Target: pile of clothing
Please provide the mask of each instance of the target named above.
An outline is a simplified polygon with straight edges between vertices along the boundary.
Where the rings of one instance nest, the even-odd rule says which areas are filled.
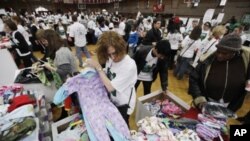
[[[24,90],[23,85],[16,84],[9,86],[0,86],[0,97],[1,101],[0,106],[0,139],[3,140],[13,141],[16,140],[28,141],[33,140],[42,140],[49,131],[50,133],[50,124],[49,119],[53,120],[52,119],[52,114],[48,112],[47,106],[45,100],[45,96],[34,92],[29,90]]]
[[[151,112],[153,116],[154,115],[164,117],[168,116],[172,116],[173,117],[178,116],[178,117],[184,113],[183,109],[181,108],[176,104],[168,99],[163,100],[165,101],[157,100],[153,101],[144,103],[145,108]]]

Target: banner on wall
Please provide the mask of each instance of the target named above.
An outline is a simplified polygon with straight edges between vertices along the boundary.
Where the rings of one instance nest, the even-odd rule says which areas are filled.
[[[163,12],[164,10],[164,5],[162,4],[156,4],[154,5],[153,6],[153,12]]]
[[[216,23],[221,23],[222,22],[224,17],[224,13],[219,13],[216,20],[218,22]]]
[[[204,15],[202,23],[203,21],[203,23],[207,22],[211,22],[212,19],[215,11],[215,9],[207,9]]]

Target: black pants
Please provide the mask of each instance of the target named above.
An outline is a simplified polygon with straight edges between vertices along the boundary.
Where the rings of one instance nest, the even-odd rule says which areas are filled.
[[[32,58],[33,60],[33,58],[32,54],[22,57],[20,57],[23,61],[24,67],[31,67],[33,63]]]
[[[142,81],[144,90],[144,95],[146,95],[150,93],[151,93],[151,89],[152,81]],[[135,83],[135,88],[137,91],[137,88],[139,85],[141,81],[142,80],[137,80],[136,85]]]
[[[127,123],[127,124],[129,128],[129,119],[130,115],[127,114],[128,108],[130,108],[126,105],[122,106],[118,106],[117,108],[121,114],[126,123]]]
[[[171,50],[171,52],[169,60],[169,68],[172,69],[174,65],[174,58],[177,53],[177,50]]]

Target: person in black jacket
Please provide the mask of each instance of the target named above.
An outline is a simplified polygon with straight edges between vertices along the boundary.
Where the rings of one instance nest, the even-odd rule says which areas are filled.
[[[135,61],[137,66],[138,77],[137,82],[135,85],[136,89],[137,88],[142,80],[143,84],[144,90],[144,95],[149,94],[151,91],[151,87],[152,83],[156,80],[158,72],[160,74],[161,86],[165,94],[167,89],[168,83],[168,74],[167,70],[168,66],[168,61],[171,51],[170,42],[166,40],[162,40],[157,43],[155,47],[147,46],[141,46],[137,52],[135,53],[134,58]]]
[[[192,96],[194,100],[194,104],[197,108],[202,109],[203,105],[208,102],[214,102],[221,103],[229,109],[235,112],[241,107],[245,98],[246,94],[245,86],[247,81],[250,80],[250,53],[249,49],[241,46],[241,38],[237,35],[230,34],[223,37],[217,45],[217,51],[210,54],[207,58],[203,58],[198,64],[196,68],[192,71],[189,77],[189,88],[188,93]]]
[[[18,31],[17,32],[17,27],[15,23],[11,20],[6,20],[4,24],[4,31],[9,34],[10,34],[10,40],[12,44],[10,51],[12,48],[15,55],[15,61],[18,67],[19,67],[20,63],[21,63],[20,60],[22,60],[24,65],[24,67],[28,67],[32,66],[32,64],[35,60],[33,58],[32,52],[30,50],[29,46],[26,41],[22,34]]]
[[[161,19],[154,19],[153,21],[152,28],[153,29],[151,29],[147,32],[145,37],[144,38],[142,42],[143,45],[155,45],[153,44],[161,40],[162,39],[161,34],[160,28],[161,26]]]

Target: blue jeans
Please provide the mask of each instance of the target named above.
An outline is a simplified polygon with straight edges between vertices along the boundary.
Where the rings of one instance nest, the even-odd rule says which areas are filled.
[[[174,71],[174,75],[179,79],[182,79],[184,75],[185,72],[187,71],[190,64],[190,61],[192,61],[192,58],[187,58],[178,56],[176,67]]]
[[[84,53],[87,58],[91,58],[91,56],[86,47],[87,46],[81,47],[77,47],[76,45],[76,55],[79,61],[79,63],[80,67],[83,63],[82,58],[82,51]]]

